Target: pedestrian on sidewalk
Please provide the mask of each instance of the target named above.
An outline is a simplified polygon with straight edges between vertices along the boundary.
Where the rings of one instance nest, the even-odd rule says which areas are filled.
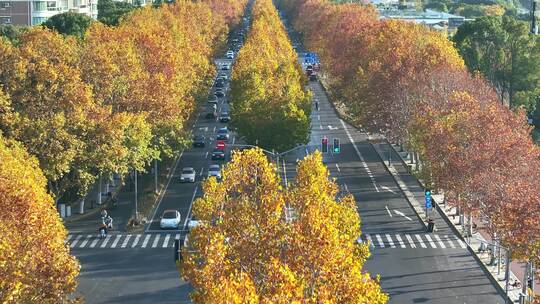
[[[316,110],[319,111],[319,102],[317,101],[315,102]]]

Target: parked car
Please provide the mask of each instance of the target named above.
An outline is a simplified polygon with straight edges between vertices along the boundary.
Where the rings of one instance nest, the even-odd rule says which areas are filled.
[[[160,228],[163,229],[178,229],[181,221],[181,215],[179,211],[175,210],[165,210],[162,215],[160,221]]]
[[[226,128],[220,128],[217,132],[217,140],[223,140],[227,141],[229,140],[229,136],[228,129]]]
[[[217,180],[221,180],[221,169],[219,164],[212,164],[214,165],[210,165],[208,171],[208,177],[215,176]]]
[[[231,118],[230,117],[229,113],[227,112],[223,112],[221,113],[219,118],[220,122],[225,123],[229,122]]]
[[[230,68],[231,67],[227,64],[223,64],[221,67],[221,70],[229,70]]]
[[[196,147],[205,147],[205,143],[206,139],[204,135],[195,135],[193,138],[193,146]]]
[[[206,103],[211,104],[217,105],[218,104],[218,100],[216,96],[211,96],[208,100],[209,101]]]
[[[218,88],[222,88],[224,87],[224,83],[223,80],[219,79],[215,82],[215,87]]]
[[[317,75],[315,74],[310,74],[309,76],[309,80],[312,81],[316,81],[317,79]]]
[[[217,149],[214,149],[211,156],[212,160],[225,160],[225,152],[221,150]]]
[[[183,168],[181,174],[180,178],[180,182],[191,182],[191,183],[195,182],[195,172],[194,168],[190,167],[185,167],[187,168]]]
[[[200,221],[196,219],[193,218],[189,220],[187,226],[188,230],[191,231],[192,229],[200,224]],[[187,236],[186,237],[187,239]]]
[[[221,79],[222,81],[226,81],[228,80],[228,76],[225,74],[221,74],[217,77],[220,77],[217,79]]]
[[[222,89],[218,88],[217,90],[216,88],[215,95],[217,98],[221,98],[225,96],[225,95]]]

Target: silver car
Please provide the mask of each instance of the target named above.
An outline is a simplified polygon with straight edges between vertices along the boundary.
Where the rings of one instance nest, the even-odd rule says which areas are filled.
[[[180,178],[180,182],[191,182],[191,183],[195,182],[195,173],[196,175],[194,168],[190,167],[186,167],[188,168],[183,168],[182,171]]]
[[[208,171],[208,178],[212,176],[216,177],[217,180],[220,180],[221,178],[221,169],[219,164],[212,164],[214,165],[210,165]]]

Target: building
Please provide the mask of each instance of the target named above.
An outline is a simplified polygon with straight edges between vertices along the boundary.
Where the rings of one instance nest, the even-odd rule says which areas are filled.
[[[428,10],[419,12],[414,10],[399,10],[392,7],[385,6],[383,7],[379,6],[379,13],[382,19],[399,19],[425,25],[438,30],[455,30],[465,21],[464,17],[436,11]]]
[[[83,13],[97,20],[97,6],[98,0],[49,0],[45,1],[37,0],[0,0],[0,24],[26,25],[27,26],[37,25],[44,22],[49,18],[57,14],[69,12]]]

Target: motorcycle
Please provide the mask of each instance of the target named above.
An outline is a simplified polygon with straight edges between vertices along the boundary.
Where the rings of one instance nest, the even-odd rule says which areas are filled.
[[[107,228],[104,226],[103,226],[99,228],[99,235],[98,233],[99,238],[103,239],[104,238],[107,236]]]

